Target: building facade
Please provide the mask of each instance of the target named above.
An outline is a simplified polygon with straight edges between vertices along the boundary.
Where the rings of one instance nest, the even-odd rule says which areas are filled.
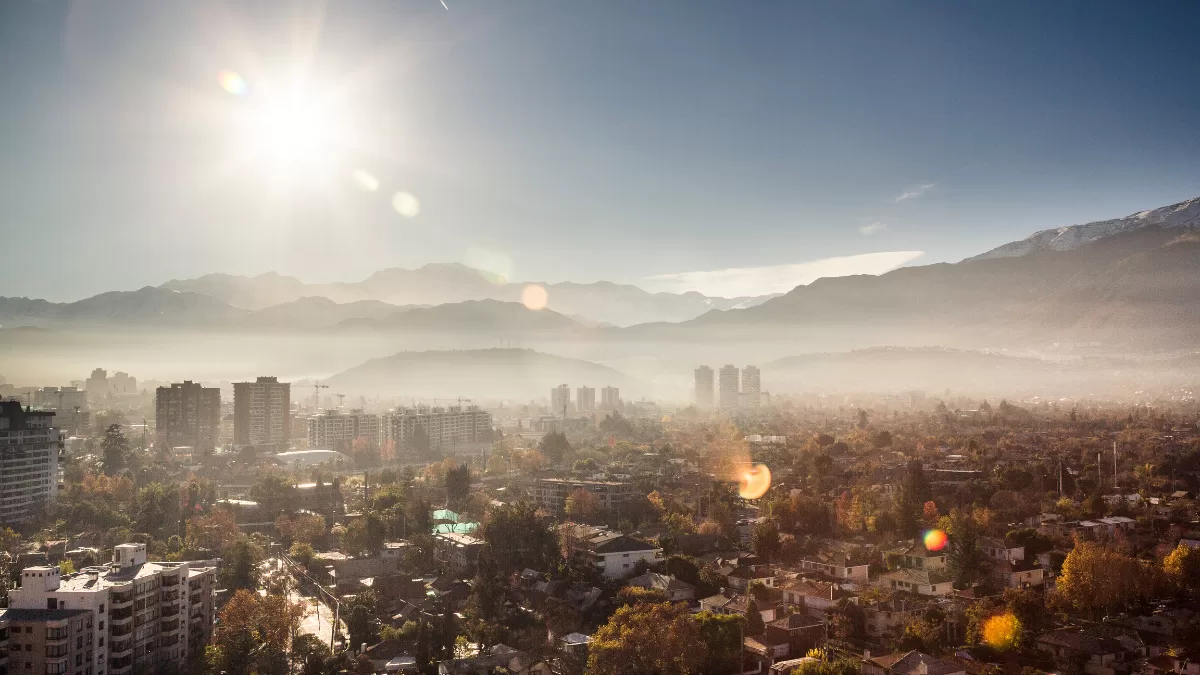
[[[714,382],[715,374],[711,367],[703,365],[695,369],[694,374],[694,394],[696,406],[701,409],[712,409],[714,401]]]
[[[234,446],[272,446],[281,450],[286,449],[290,434],[290,383],[279,383],[276,377],[258,377],[255,382],[234,383]]]
[[[592,387],[582,386],[577,389],[577,408],[579,412],[594,412],[596,409],[596,390]]]
[[[394,453],[400,457],[424,450],[421,446],[427,441],[429,450],[437,450],[453,454],[459,452],[473,452],[485,449],[490,446],[492,439],[492,421],[491,414],[474,406],[453,406],[446,408],[401,408],[385,414],[381,421],[383,440],[392,443]]]
[[[360,438],[373,445],[378,446],[382,439],[381,416],[372,414],[368,414],[360,410],[354,410],[348,413],[337,411],[330,411],[308,418],[307,423],[308,449],[335,449],[351,443]]]
[[[611,386],[604,386],[601,391],[601,408],[607,410],[614,410],[619,407],[621,403],[620,392],[619,388]]]
[[[614,509],[631,499],[635,492],[632,483],[613,481],[580,481],[551,478],[544,478],[536,481],[530,489],[530,497],[541,506],[549,510],[558,511],[565,507],[566,498],[575,490],[584,489],[596,496],[603,507],[607,509]]]
[[[198,383],[185,381],[181,383],[173,383],[168,387],[159,387],[156,391],[156,431],[159,442],[166,448],[187,446],[202,454],[218,446],[220,432],[221,410],[220,388],[204,388]]]
[[[761,387],[761,378],[759,368],[753,365],[749,365],[741,370],[741,399],[745,407],[757,407],[760,405]]]
[[[0,524],[13,524],[27,522],[37,516],[49,504],[53,503],[57,495],[59,458],[64,444],[61,431],[54,425],[55,413],[48,411],[35,411],[22,407],[18,401],[0,401]]]
[[[734,409],[738,406],[739,400],[739,371],[737,367],[733,365],[724,365],[719,372],[719,407],[723,410],[729,410]]]
[[[9,621],[15,625],[24,625],[36,619],[55,639],[46,643],[45,655],[55,654],[53,665],[48,660],[41,670],[33,670],[32,665],[22,670],[47,673],[91,673],[95,675],[126,675],[133,672],[185,672],[190,657],[200,657],[211,636],[214,615],[215,567],[185,562],[147,562],[145,544],[124,544],[114,547],[114,560],[110,565],[85,568],[76,574],[63,576],[56,566],[29,567],[22,571],[22,587],[10,591]],[[74,652],[56,647],[59,635],[70,635],[69,646],[78,646]],[[70,658],[69,667],[59,670],[62,657]],[[64,620],[72,622],[65,631],[61,625]]]
[[[565,416],[569,412],[570,404],[570,389],[567,384],[563,384],[550,390],[550,400],[551,414]]]

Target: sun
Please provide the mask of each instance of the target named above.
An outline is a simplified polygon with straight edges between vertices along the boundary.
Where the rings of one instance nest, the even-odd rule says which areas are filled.
[[[347,127],[328,98],[321,96],[318,90],[302,85],[296,85],[281,91],[265,87],[255,90],[243,99],[241,145],[252,157],[253,162],[277,176],[312,174],[333,168],[347,140]]]
[[[252,133],[256,154],[277,168],[290,169],[309,169],[317,167],[331,158],[336,129],[334,121],[320,103],[312,97],[297,93],[282,100],[265,102],[256,108],[253,114]]]

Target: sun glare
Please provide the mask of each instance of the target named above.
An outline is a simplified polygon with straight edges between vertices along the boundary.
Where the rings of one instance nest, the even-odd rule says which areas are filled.
[[[334,124],[326,112],[313,99],[298,95],[293,95],[284,100],[264,104],[255,111],[252,131],[256,147],[264,158],[277,164],[293,168],[311,167],[328,160],[334,133]]]

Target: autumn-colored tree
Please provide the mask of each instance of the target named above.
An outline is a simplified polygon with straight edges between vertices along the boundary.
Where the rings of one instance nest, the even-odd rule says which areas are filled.
[[[1065,602],[1076,609],[1093,615],[1103,610],[1120,608],[1140,594],[1140,587],[1146,580],[1145,571],[1137,561],[1111,548],[1095,542],[1084,541],[1078,543],[1066,558],[1056,584],[1056,591]]]
[[[1169,583],[1180,593],[1193,593],[1200,589],[1200,550],[1194,549],[1181,541],[1162,561],[1162,570]]]
[[[597,675],[690,675],[698,672],[705,659],[706,649],[698,626],[691,616],[685,604],[662,603],[630,605],[619,608],[610,618],[608,622],[597,630],[589,649],[588,672]]]
[[[625,586],[620,589],[617,594],[617,602],[622,606],[628,605],[651,604],[660,604],[666,602],[668,599],[665,593],[659,590],[655,589],[644,588],[636,586]]]
[[[273,673],[286,672],[286,662],[282,662],[291,637],[298,628],[303,612],[303,608],[281,596],[259,597],[256,593],[244,589],[236,592],[221,611],[206,658],[214,672],[224,671],[232,675],[248,675],[252,673]]]
[[[938,508],[935,502],[933,500],[925,502],[923,509],[923,520],[927,526],[933,526],[938,520],[940,516]]]
[[[580,487],[573,491],[567,496],[564,507],[566,516],[573,520],[586,523],[594,521],[601,511],[602,506],[598,497],[587,489]]]
[[[211,515],[205,516],[196,516],[188,520],[186,526],[186,544],[189,549],[202,551],[215,552],[222,550],[238,538],[240,531],[232,515],[224,509],[215,509]]]

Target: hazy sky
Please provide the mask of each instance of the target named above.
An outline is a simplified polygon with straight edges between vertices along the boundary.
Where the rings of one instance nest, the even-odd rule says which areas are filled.
[[[67,300],[217,271],[244,274],[275,270],[311,281],[357,280],[382,267],[462,260],[529,280],[618,280],[658,287],[754,292],[823,274],[959,259],[1048,227],[1124,215],[1200,194],[1200,2],[883,2],[525,1],[403,0],[257,3],[5,0],[0,9],[0,294]],[[298,78],[307,82],[294,105],[314,113],[298,122],[263,111],[289,110]],[[248,87],[222,89],[220,72],[237,72]]]

